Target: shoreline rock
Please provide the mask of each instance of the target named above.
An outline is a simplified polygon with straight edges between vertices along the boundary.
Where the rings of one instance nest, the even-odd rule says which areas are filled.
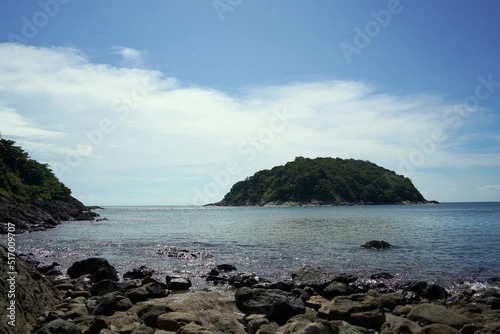
[[[120,282],[112,264],[102,258],[92,258],[75,262],[71,267],[71,277],[44,277],[36,267],[18,258],[18,276],[28,279],[20,282],[18,289],[23,291],[18,300],[25,324],[22,333],[53,334],[57,331],[62,334],[132,334],[149,333],[154,334],[177,333],[194,334],[228,333],[241,334],[329,333],[401,334],[434,333],[489,334],[500,333],[500,291],[495,289],[478,294],[465,290],[455,295],[443,294],[443,288],[426,282],[416,282],[400,285],[397,291],[391,288],[359,288],[357,277],[344,273],[330,273],[314,267],[305,267],[296,271],[289,282],[263,282],[252,274],[233,273],[234,277],[246,277],[242,280],[232,280],[239,286],[243,281],[249,286],[217,288],[208,291],[186,291],[171,293],[169,285],[178,277],[168,277],[165,284],[149,276],[141,280],[125,280]],[[216,269],[234,271],[232,265],[219,265]],[[6,327],[2,333],[14,334],[21,333]],[[33,298],[38,303],[36,308],[31,308]],[[2,306],[6,301],[6,296],[2,296]],[[4,258],[5,248],[1,247]]]
[[[42,201],[38,200],[22,201],[7,198],[0,196],[0,234],[7,234],[7,223],[16,225],[16,234],[27,232],[41,231],[53,228],[65,221],[75,221],[94,220],[99,215],[88,208],[75,198],[71,197],[67,200],[56,200]]]

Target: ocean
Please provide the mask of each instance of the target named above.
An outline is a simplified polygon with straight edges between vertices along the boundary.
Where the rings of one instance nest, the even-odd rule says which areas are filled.
[[[156,270],[155,276],[163,280],[166,274],[182,274],[192,278],[195,288],[203,288],[206,284],[201,276],[218,264],[226,263],[234,265],[241,271],[253,272],[262,277],[278,280],[289,278],[291,272],[305,265],[311,265],[335,272],[349,272],[367,280],[372,273],[389,272],[398,280],[425,280],[451,287],[466,287],[472,285],[485,284],[493,278],[500,278],[500,203],[445,203],[437,205],[310,207],[206,207],[184,206],[110,207],[95,211],[108,220],[96,222],[67,222],[47,231],[22,234],[17,237],[18,251],[33,254],[44,262],[59,262],[64,272],[75,261],[94,256],[104,257],[114,265],[121,275],[128,270],[144,265]],[[389,241],[394,247],[382,250],[365,249],[359,246],[372,239]]]

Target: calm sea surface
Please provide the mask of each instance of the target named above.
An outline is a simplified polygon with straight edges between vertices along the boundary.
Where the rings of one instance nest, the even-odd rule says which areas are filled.
[[[140,265],[146,265],[156,270],[159,278],[168,273],[182,273],[194,277],[207,273],[215,264],[228,263],[235,265],[239,270],[253,272],[261,276],[278,279],[288,277],[290,272],[306,264],[317,266],[336,272],[348,272],[367,277],[373,273],[384,271],[394,274],[400,279],[423,279],[450,285],[466,280],[485,280],[500,276],[500,203],[454,203],[435,205],[326,207],[292,207],[240,208],[163,206],[159,207],[111,207],[96,211],[108,221],[96,222],[69,222],[49,231],[18,235],[18,249],[22,252],[31,252],[44,261],[58,261],[64,270],[75,261],[92,256],[106,257],[121,274]],[[392,243],[393,248],[381,251],[364,249],[359,246],[372,239],[382,239]],[[180,259],[168,257],[165,252],[173,247],[203,256],[196,258]],[[201,278],[194,281],[198,284],[204,282]]]

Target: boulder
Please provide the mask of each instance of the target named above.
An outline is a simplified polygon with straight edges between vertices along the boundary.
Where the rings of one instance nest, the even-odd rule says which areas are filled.
[[[391,274],[386,272],[381,272],[379,273],[371,274],[370,279],[390,279],[394,278],[394,275]]]
[[[448,309],[442,306],[428,303],[424,303],[415,307],[408,315],[408,319],[413,321],[423,326],[436,323],[440,324],[444,324],[459,330],[464,326],[472,323],[470,319],[454,311]]]
[[[197,323],[195,324],[201,325],[201,323],[195,315],[189,313],[177,312],[171,312],[158,316],[157,321],[157,328],[172,331],[177,331],[182,327],[192,322]]]
[[[192,285],[191,281],[189,278],[181,277],[174,277],[166,275],[166,281],[167,289],[174,290],[172,291],[188,290]]]
[[[382,307],[388,309],[389,311],[393,311],[397,306],[404,305],[406,304],[406,298],[400,293],[395,293],[385,293],[378,296],[375,299]]]
[[[342,296],[349,295],[355,293],[355,291],[349,287],[349,285],[345,283],[342,283],[335,281],[329,284],[325,287],[321,293],[322,296],[330,300],[338,296]]]
[[[96,296],[101,296],[106,294],[109,293],[117,291],[121,291],[121,290],[117,282],[113,280],[108,279],[104,279],[92,285],[91,290],[91,295]]]
[[[118,301],[124,298],[123,297],[122,295],[116,292],[111,292],[113,293],[109,293],[102,296],[98,299],[97,304],[93,312],[94,315],[102,315],[109,316],[114,314],[118,307]]]
[[[225,273],[238,270],[237,269],[237,268],[232,265],[228,264],[220,264],[222,265],[218,265],[212,269],[211,270],[208,275],[212,275],[215,276],[219,275],[221,273]]]
[[[459,333],[461,332],[456,329],[446,325],[442,324],[433,324],[424,327],[417,331],[413,333],[418,334],[461,334]]]
[[[138,268],[136,268],[130,271],[127,271],[123,276],[124,279],[143,279],[147,277],[151,277],[154,273],[156,271],[145,266],[141,266]]]
[[[36,334],[80,334],[83,332],[74,324],[73,324],[61,319],[57,319],[52,321],[47,324],[42,328],[35,333]]]
[[[361,247],[371,249],[383,249],[390,248],[392,245],[389,243],[383,240],[371,240],[362,245]]]
[[[292,293],[274,289],[249,288],[243,287],[238,290],[235,295],[236,305],[239,310],[246,314],[265,314],[269,321],[276,322],[279,324],[283,324],[290,318],[295,315],[305,313],[305,304],[299,297]]]
[[[386,322],[382,325],[381,329],[380,334],[397,334],[414,333],[420,329],[421,327],[417,324],[407,319],[387,313],[386,316]]]
[[[447,290],[440,286],[438,285],[432,284],[430,285],[429,285],[423,290],[422,295],[423,298],[429,299],[433,300],[446,299],[448,298],[448,294]]]
[[[159,282],[152,282],[144,285],[143,286],[149,293],[152,298],[157,298],[166,297],[168,294],[167,285]]]
[[[176,334],[215,334],[215,332],[210,331],[203,327],[199,325],[194,323],[191,323],[184,326],[177,331]]]
[[[146,287],[141,287],[127,291],[125,295],[126,297],[130,299],[132,303],[136,303],[148,300],[151,296],[150,292],[148,291]]]
[[[331,323],[325,320],[319,319],[313,322],[303,319],[295,321],[290,321],[283,326],[277,329],[276,334],[338,334],[338,329]]]
[[[228,283],[236,288],[247,287],[252,287],[258,284],[263,283],[270,283],[252,273],[239,273],[230,277],[229,278]]]
[[[353,325],[372,329],[379,330],[382,325],[385,321],[385,316],[380,305],[375,300],[373,297],[356,294],[356,295],[336,297],[331,301],[322,305],[318,312],[318,317],[329,320],[343,320]]]
[[[319,293],[332,282],[335,281],[337,276],[335,274],[326,272],[319,268],[309,267],[311,266],[306,266],[293,273],[292,272],[292,276],[293,284],[297,287],[302,288],[309,287],[313,288]]]
[[[69,267],[67,272],[70,278],[77,278],[81,276],[86,274],[90,274],[93,276],[92,281],[94,282],[98,282],[105,279],[109,279],[115,281],[119,280],[116,269],[104,258],[91,258],[79,261],[76,261],[73,265]]]
[[[158,305],[148,304],[139,310],[138,313],[139,318],[144,322],[147,326],[154,327],[157,325],[157,318],[161,315],[166,313],[173,312],[173,310],[170,306],[166,305]]]

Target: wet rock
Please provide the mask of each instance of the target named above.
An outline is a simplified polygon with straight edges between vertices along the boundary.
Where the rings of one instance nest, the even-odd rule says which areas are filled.
[[[436,323],[443,324],[447,325],[456,329],[460,329],[464,326],[472,323],[469,319],[462,315],[458,313],[448,309],[442,306],[437,305],[428,303],[424,303],[415,307],[408,315],[408,319],[409,319],[423,326]]]
[[[76,261],[70,268],[69,267],[67,272],[70,278],[77,278],[83,275],[87,274],[91,274],[93,277],[92,282],[98,282],[105,279],[109,279],[115,281],[119,280],[117,272],[113,266],[109,264],[107,260],[103,258],[91,258],[80,261]]]
[[[387,242],[383,240],[371,240],[362,245],[361,247],[369,249],[383,249],[390,248],[392,245]]]
[[[283,324],[290,318],[295,315],[305,313],[305,305],[303,301],[294,294],[280,290],[272,289],[257,289],[242,287],[235,293],[236,305],[239,310],[246,314],[264,314],[271,321],[279,324]]]
[[[154,274],[155,270],[151,269],[146,266],[141,266],[138,268],[136,268],[130,271],[126,272],[123,276],[124,279],[143,279],[147,277],[150,277]]]
[[[189,278],[181,277],[174,277],[166,275],[166,281],[167,289],[174,290],[172,291],[188,290],[192,285],[191,281]]]
[[[382,272],[380,273],[372,274],[370,278],[373,279],[390,279],[394,278],[394,275],[391,274],[386,272]]]
[[[423,290],[422,295],[423,298],[435,300],[442,299],[447,299],[448,297],[448,292],[442,287],[438,285],[432,284],[433,285],[429,285]]]
[[[92,322],[88,330],[88,334],[99,334],[101,330],[106,329],[107,329],[109,325],[108,324],[105,317],[101,316],[97,316]]]
[[[335,274],[326,272],[321,269],[307,266],[300,269],[292,274],[293,284],[298,287],[303,288],[308,286],[315,289],[319,294],[327,286],[331,283],[336,280],[337,276]]]
[[[184,326],[177,331],[176,334],[215,334],[215,332],[210,331],[203,327],[197,324],[191,323]]]
[[[302,319],[301,320],[290,322],[283,326],[279,328],[276,332],[276,334],[337,334],[338,330],[332,323],[319,319],[314,322]]]
[[[143,285],[143,286],[149,293],[152,299],[153,298],[157,298],[166,297],[168,294],[167,285],[159,282],[153,282]]]
[[[39,272],[47,276],[55,276],[62,275],[62,272],[57,268],[60,264],[56,262],[53,262],[53,263],[49,265],[41,264],[37,265],[37,268]]]
[[[228,283],[236,288],[247,287],[252,287],[258,284],[263,283],[269,283],[252,273],[239,273],[235,275],[234,275],[229,278]]]
[[[158,316],[157,321],[157,326],[158,328],[170,331],[177,331],[182,327],[192,322],[197,323],[195,324],[201,325],[201,323],[196,316],[192,315],[194,314],[179,312],[171,312]]]
[[[222,265],[218,265],[211,270],[208,275],[216,276],[222,273],[225,273],[235,271],[238,269],[232,265],[228,264],[220,264]]]
[[[143,325],[141,325],[130,334],[154,334],[155,330],[154,328],[149,327],[142,324]]]

